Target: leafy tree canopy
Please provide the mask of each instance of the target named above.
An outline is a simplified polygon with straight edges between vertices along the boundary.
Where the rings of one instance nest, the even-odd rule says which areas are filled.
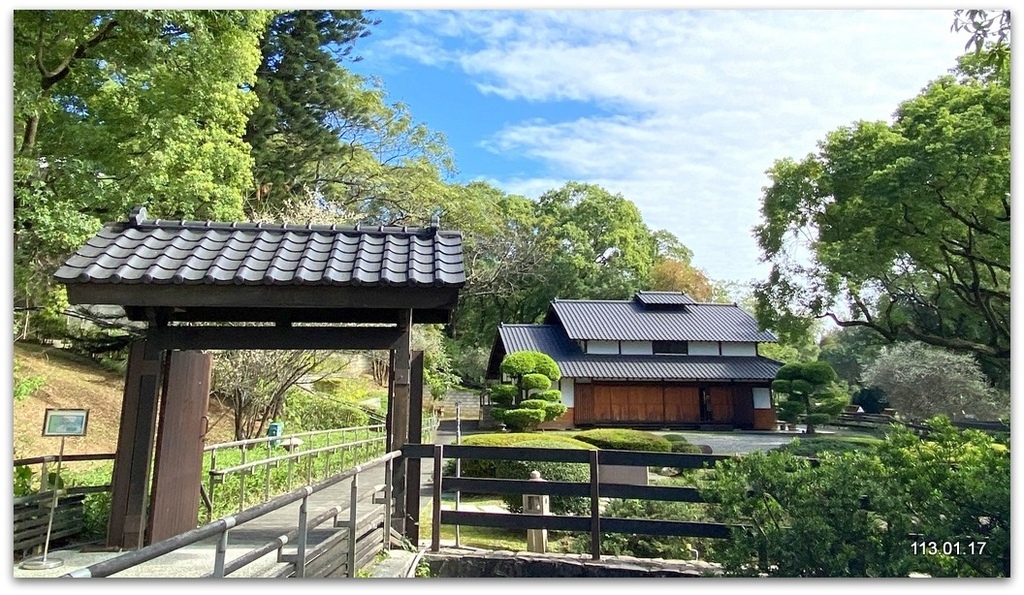
[[[832,132],[818,145],[818,152],[798,161],[791,159],[778,160],[768,172],[772,183],[764,189],[761,212],[764,221],[754,229],[764,260],[773,265],[769,278],[756,286],[757,316],[762,325],[785,333],[805,331],[810,319],[829,317],[841,326],[864,326],[875,330],[888,340],[911,339],[1003,360],[1009,360],[1010,266],[1010,91],[1008,66],[996,67],[985,62],[982,56],[963,56],[954,72],[930,83],[920,95],[900,105],[892,123],[860,121]]]

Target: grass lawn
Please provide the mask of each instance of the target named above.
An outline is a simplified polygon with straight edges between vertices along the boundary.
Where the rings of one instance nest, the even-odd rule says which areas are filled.
[[[513,530],[488,527],[460,526],[459,531],[459,545],[484,549],[501,549],[515,551],[526,551],[526,530]],[[429,543],[432,539],[433,533],[432,521],[433,517],[433,511],[431,506],[426,506],[421,510],[420,519],[420,539]],[[477,507],[487,506],[491,505],[504,507],[504,502],[499,498],[491,496],[465,495],[460,498],[460,503]],[[450,542],[455,540],[455,527],[450,525],[441,526],[441,542]],[[454,498],[446,495],[442,500],[442,508],[451,509],[454,505]]]

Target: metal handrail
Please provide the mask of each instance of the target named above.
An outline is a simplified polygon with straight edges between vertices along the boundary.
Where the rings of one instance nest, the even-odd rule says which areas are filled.
[[[290,542],[289,537],[297,536],[298,553],[294,563],[297,577],[304,574],[309,529],[338,516],[344,510],[337,506],[311,520],[307,519],[307,503],[310,496],[349,478],[353,479],[352,496],[357,496],[359,474],[370,469],[385,465],[389,468],[392,461],[402,455],[400,450],[392,451],[365,464],[355,466],[315,485],[303,487],[236,514],[223,517],[200,527],[113,558],[64,574],[61,578],[103,578],[111,576],[212,537],[219,536],[213,570],[209,577],[222,578]],[[301,502],[297,528],[291,532],[252,549],[229,563],[226,559],[229,531],[296,502]],[[390,493],[391,473],[385,473],[386,490]],[[348,509],[354,509],[357,498],[351,498]]]

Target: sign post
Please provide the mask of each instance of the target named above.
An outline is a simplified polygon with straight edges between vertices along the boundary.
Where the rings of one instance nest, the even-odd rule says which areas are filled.
[[[88,409],[47,409],[45,413],[42,436],[60,436],[61,440],[55,475],[56,479],[51,487],[52,491],[52,498],[50,503],[46,536],[43,546],[43,553],[41,557],[32,558],[23,562],[19,567],[28,570],[40,570],[56,568],[64,564],[63,560],[56,558],[48,558],[49,542],[61,487],[60,471],[67,436],[85,436],[88,418]],[[48,477],[40,480],[45,482]]]

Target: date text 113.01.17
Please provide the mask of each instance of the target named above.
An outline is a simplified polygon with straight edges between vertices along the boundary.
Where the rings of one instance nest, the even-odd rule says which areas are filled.
[[[916,555],[945,555],[949,556],[976,555],[982,555],[987,542],[983,541],[967,541],[963,542],[955,541],[916,541],[911,544],[912,551]]]

